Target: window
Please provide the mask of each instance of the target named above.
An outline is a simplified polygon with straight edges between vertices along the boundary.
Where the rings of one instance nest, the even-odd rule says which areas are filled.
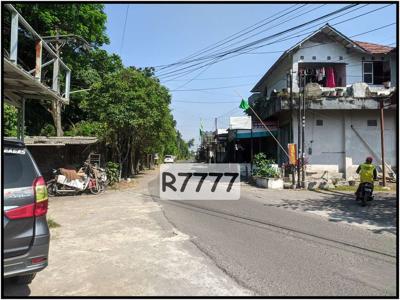
[[[327,56],[327,60],[331,60],[331,56]]]
[[[323,120],[318,119],[317,121],[316,119],[316,126],[323,126]]]
[[[363,81],[368,84],[373,84],[373,63],[371,62],[364,62],[363,65]]]
[[[316,56],[312,56],[312,59],[315,60],[316,60]]]
[[[363,62],[363,81],[368,84],[372,84],[379,85],[383,84],[383,82],[390,81],[390,67],[389,62],[381,61],[372,61],[368,62]]]
[[[4,187],[7,189],[25,187],[31,187],[34,179],[38,176],[37,174],[31,158],[30,157],[27,152],[23,154],[4,153],[4,171],[8,174],[4,178]]]
[[[343,60],[343,56],[339,56],[339,60]]]
[[[304,56],[300,56],[300,59],[303,60],[304,58]]]
[[[377,120],[367,120],[367,126],[377,126]]]

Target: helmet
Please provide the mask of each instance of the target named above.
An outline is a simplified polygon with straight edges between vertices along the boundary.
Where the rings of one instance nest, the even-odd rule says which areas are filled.
[[[371,163],[372,163],[373,159],[371,156],[369,156],[366,158],[366,162]]]

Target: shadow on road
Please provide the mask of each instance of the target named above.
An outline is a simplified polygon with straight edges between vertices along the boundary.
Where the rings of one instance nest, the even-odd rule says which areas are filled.
[[[25,285],[16,284],[14,280],[11,278],[6,278],[8,279],[4,279],[4,288],[3,292],[5,297],[26,297],[30,295],[31,291],[28,285],[24,284]]]
[[[367,228],[374,233],[388,232],[396,235],[396,196],[386,195],[376,193],[374,201],[369,202],[366,207],[362,207],[359,202],[355,201],[353,194],[327,191],[318,191],[317,193],[324,194],[322,198],[313,198],[299,200],[291,199],[282,199],[281,204],[270,205],[285,208],[296,210],[300,210],[312,212],[322,212],[329,217],[329,221],[336,222],[341,222],[354,223],[366,225],[371,225]],[[375,229],[374,226],[379,227]]]

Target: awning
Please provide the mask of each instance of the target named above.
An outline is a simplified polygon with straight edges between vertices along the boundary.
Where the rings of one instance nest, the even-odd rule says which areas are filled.
[[[272,135],[267,131],[253,132],[252,135],[250,131],[248,132],[237,132],[235,136],[235,139],[249,139],[252,137],[254,138],[267,137]],[[272,131],[273,134],[276,135],[277,131]]]

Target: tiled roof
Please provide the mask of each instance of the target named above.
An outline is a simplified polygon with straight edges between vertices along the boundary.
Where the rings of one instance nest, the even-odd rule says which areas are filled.
[[[371,43],[366,42],[354,41],[355,43],[369,52],[373,54],[384,54],[389,52],[393,50],[395,48],[382,45]]]

